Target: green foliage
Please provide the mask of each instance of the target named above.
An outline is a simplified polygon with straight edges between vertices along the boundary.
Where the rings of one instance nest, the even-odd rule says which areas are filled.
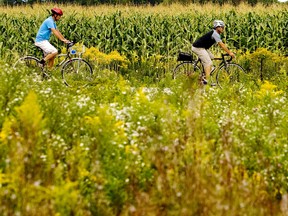
[[[226,32],[223,36],[229,47],[233,47],[237,49],[253,51],[260,47],[266,48],[274,51],[285,52],[287,45],[287,10],[284,9],[279,12],[265,13],[250,12],[242,14],[236,13],[235,9],[224,10],[216,13],[212,12],[208,14],[200,13],[196,11],[189,13],[178,14],[174,16],[163,14],[142,14],[137,12],[133,12],[128,15],[120,11],[115,12],[107,15],[100,15],[95,12],[88,16],[84,14],[73,11],[65,13],[65,17],[57,24],[64,36],[72,40],[81,41],[88,47],[94,47],[107,54],[116,50],[125,56],[130,60],[135,54],[141,59],[153,55],[160,55],[167,59],[171,56],[175,56],[179,50],[187,49],[191,50],[191,43],[197,38],[212,27],[212,21],[220,17],[224,20],[227,25]],[[42,9],[39,14],[27,16],[1,12],[0,17],[2,21],[0,27],[3,33],[0,37],[0,53],[2,57],[14,58],[15,53],[26,54],[36,54],[37,50],[33,48],[33,42],[39,27],[44,19],[48,15],[46,11]],[[59,47],[63,45],[54,38],[52,38],[52,43]]]
[[[23,69],[12,69],[7,62],[21,53],[30,50],[29,39],[43,18],[22,17],[21,25],[30,20],[34,29],[23,37],[24,43],[16,43],[16,36],[8,37],[16,32],[13,23],[19,19],[5,13],[0,25],[11,32],[6,34],[7,40],[1,40],[1,55],[6,58],[0,64],[0,156],[0,215],[199,215],[282,215],[286,213],[288,191],[287,134],[288,121],[287,92],[287,58],[279,54],[282,49],[276,36],[285,34],[280,30],[275,36],[276,46],[268,39],[265,47],[247,53],[236,59],[255,77],[254,82],[245,83],[241,90],[231,87],[223,89],[208,86],[200,88],[195,77],[179,80],[171,80],[171,71],[175,63],[174,54],[189,41],[190,36],[196,37],[209,28],[202,23],[210,23],[215,15],[175,16],[133,14],[127,17],[118,12],[111,15],[90,17],[81,16],[82,23],[76,16],[67,16],[61,28],[73,36],[83,36],[88,49],[84,56],[92,62],[96,74],[91,85],[84,89],[71,89],[62,84],[58,69],[52,72],[54,78],[46,80],[37,79]],[[227,41],[231,44],[239,39],[252,50],[263,43],[256,38],[245,42],[245,38],[231,17],[244,20],[251,19],[250,26],[264,31],[261,23],[255,24],[254,14],[239,15],[234,11],[224,13],[228,21],[228,29],[236,26],[234,40],[228,40],[232,33],[227,30]],[[283,13],[268,18],[283,27]],[[189,29],[192,20],[197,31]],[[262,15],[264,20],[271,15]],[[257,37],[262,37],[261,33],[257,31]],[[71,30],[79,27],[76,32]],[[183,42],[184,34],[187,40]]]
[[[67,88],[58,80],[37,81],[23,71],[15,71],[3,63],[0,74],[3,86],[14,86],[16,94],[8,93],[6,98],[1,97],[1,104],[6,104],[10,111],[2,115],[2,123],[0,135],[0,145],[1,163],[0,182],[1,212],[5,215],[19,212],[24,215],[85,215],[170,214],[206,214],[221,215],[225,212],[253,215],[281,214],[281,208],[275,197],[285,196],[288,190],[287,179],[287,117],[286,78],[276,85],[268,81],[264,83],[258,82],[259,87],[246,85],[241,91],[231,88],[223,89],[207,87],[204,93],[193,80],[172,80],[169,74],[158,82],[137,80],[132,82],[112,72],[108,77],[97,78],[92,86],[82,90],[75,90]]]
[[[276,79],[280,79],[287,76],[288,66],[288,58],[282,55],[277,54],[270,51],[264,48],[259,48],[254,52],[250,53],[248,52],[240,57],[240,62],[249,73],[255,73],[253,74],[255,78],[259,78],[261,81],[266,80]]]

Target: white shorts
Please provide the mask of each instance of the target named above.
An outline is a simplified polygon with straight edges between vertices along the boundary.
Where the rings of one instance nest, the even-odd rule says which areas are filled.
[[[209,67],[207,66],[211,66],[213,65],[212,60],[213,58],[214,60],[214,55],[208,50],[204,48],[197,48],[192,46],[192,51],[197,54],[197,55],[200,59],[202,63],[204,68]]]
[[[46,40],[39,42],[35,42],[35,46],[36,46],[42,49],[44,53],[44,57],[45,56],[52,53],[58,53],[58,51],[54,46],[50,44],[48,40]]]

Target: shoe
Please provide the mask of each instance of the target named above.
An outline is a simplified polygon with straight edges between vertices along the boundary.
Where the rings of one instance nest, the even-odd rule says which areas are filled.
[[[207,85],[208,83],[208,81],[204,78],[202,78],[202,84]]]
[[[211,71],[211,73],[214,72],[214,71],[216,67],[214,66],[212,66]]]
[[[45,60],[43,59],[41,59],[40,62],[41,64],[45,64]]]
[[[214,87],[218,84],[215,83],[211,83],[210,86],[212,87]]]
[[[41,59],[39,63],[40,63],[42,67],[44,67],[46,62],[45,61],[44,59]]]

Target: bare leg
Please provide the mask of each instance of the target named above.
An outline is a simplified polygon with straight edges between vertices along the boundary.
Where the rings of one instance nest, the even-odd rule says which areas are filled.
[[[212,66],[207,66],[204,68],[206,79],[207,80],[209,80],[211,71],[212,70]]]
[[[51,58],[48,60],[48,68],[51,69],[53,68],[54,62],[55,57]]]
[[[52,68],[54,64],[54,60],[58,53],[56,52],[57,53],[52,53],[48,54],[44,59],[46,63],[48,60],[48,67],[51,69]]]

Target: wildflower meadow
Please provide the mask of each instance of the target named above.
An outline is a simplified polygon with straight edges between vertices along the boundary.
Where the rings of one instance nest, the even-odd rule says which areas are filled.
[[[75,47],[80,53],[84,45],[86,50],[80,55],[91,64],[93,69],[93,80],[84,88],[69,88],[63,84],[59,67],[53,70],[49,79],[35,76],[27,69],[13,67],[13,63],[20,57],[27,54],[39,56],[39,51],[33,47],[33,38],[52,5],[46,4],[27,6],[1,6],[0,11],[1,23],[0,52],[0,216],[73,215],[82,216],[99,215],[181,215],[185,216],[196,215],[273,215],[286,216],[288,211],[288,150],[287,129],[288,125],[287,76],[288,68],[287,45],[287,4],[275,4],[269,5],[223,5],[219,12],[212,9],[219,5],[205,4],[142,6],[101,6],[60,5],[65,12],[59,26],[67,37],[78,41]],[[211,27],[211,21],[219,17],[226,21],[227,25],[224,41],[236,54],[235,62],[241,65],[252,78],[240,89],[233,85],[223,88],[199,85],[194,76],[181,79],[172,80],[172,72],[177,63],[176,59],[179,51],[189,52],[192,41]],[[64,53],[64,45],[54,37],[51,41]],[[212,52],[220,56],[221,50],[214,46]]]

